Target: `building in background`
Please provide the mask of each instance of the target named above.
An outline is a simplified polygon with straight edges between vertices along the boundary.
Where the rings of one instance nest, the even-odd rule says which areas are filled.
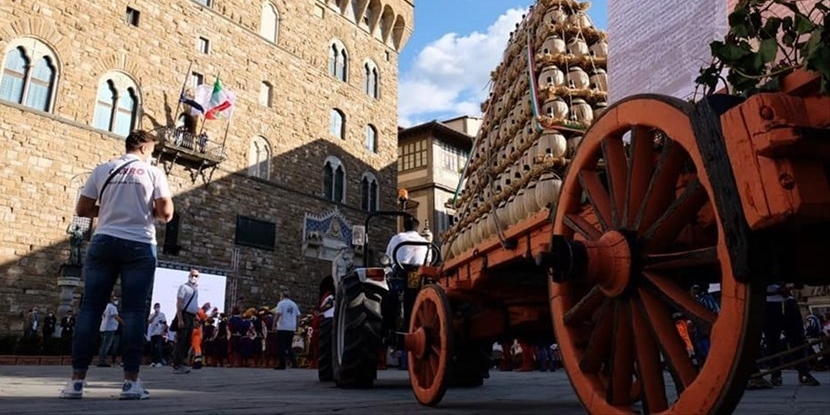
[[[398,187],[407,190],[411,201],[410,207],[423,226],[428,226],[433,234],[433,241],[440,246],[441,234],[449,228],[454,218],[455,212],[450,206],[455,194],[474,141],[482,122],[481,118],[462,116],[441,122],[434,121],[399,130],[398,135]]]
[[[642,93],[660,93],[686,99],[694,96],[695,82],[701,67],[707,67],[711,61],[710,43],[715,40],[722,39],[728,30],[728,14],[737,6],[738,0],[700,0],[688,2],[657,0],[608,0],[608,31],[614,39],[609,44],[609,100],[616,101],[630,95]],[[811,10],[819,0],[804,0],[796,2],[802,10]],[[784,6],[772,5],[769,12],[773,14],[782,11],[781,15],[786,15]]]
[[[245,306],[274,305],[280,289],[289,288],[308,311],[315,300],[318,281],[332,270],[330,261],[342,248],[351,246],[351,224],[361,224],[368,210],[394,208],[397,184],[397,112],[398,56],[413,31],[413,0],[333,0],[236,2],[183,0],[87,3],[58,0],[4,3],[0,11],[0,150],[4,160],[0,175],[0,215],[4,224],[0,239],[0,332],[21,329],[21,313],[33,306],[55,309],[70,248],[68,233],[77,225],[86,239],[96,223],[73,217],[73,205],[92,167],[124,152],[124,136],[133,128],[156,130],[166,141],[158,163],[168,171],[177,212],[174,220],[158,232],[160,259],[166,263],[202,267],[228,276],[228,305],[238,302]],[[178,103],[183,86],[188,97],[202,84],[213,85],[219,78],[223,90],[236,95],[230,118],[194,122],[185,115],[190,109]],[[378,238],[392,236],[394,221],[380,222]]]

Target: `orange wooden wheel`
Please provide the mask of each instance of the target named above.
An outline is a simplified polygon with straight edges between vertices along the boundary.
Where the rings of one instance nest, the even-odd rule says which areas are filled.
[[[552,317],[565,368],[582,403],[590,413],[603,414],[640,412],[685,414],[730,412],[740,399],[745,388],[759,333],[759,306],[763,306],[762,287],[738,282],[727,244],[731,228],[722,223],[713,186],[690,117],[694,110],[691,104],[668,97],[637,96],[614,105],[587,131],[565,177],[555,218],[553,248],[556,259],[550,290]],[[711,348],[703,366],[692,359],[672,317],[680,316],[710,336]],[[721,287],[720,313],[708,310],[689,292],[694,283],[718,283]]]
[[[409,333],[404,336],[405,347],[408,352],[408,367],[411,386],[417,400],[424,405],[433,406],[439,403],[445,394],[449,378],[449,365],[450,359],[453,354],[453,337],[451,331],[451,311],[450,304],[443,287],[433,284],[422,287],[415,300],[410,321]]]

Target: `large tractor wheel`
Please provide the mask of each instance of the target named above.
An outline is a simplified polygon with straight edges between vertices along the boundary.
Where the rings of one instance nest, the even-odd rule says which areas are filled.
[[[454,339],[451,330],[451,312],[450,303],[442,286],[435,284],[428,284],[420,290],[413,305],[409,328],[409,333],[404,336],[405,347],[408,352],[408,364],[410,383],[414,394],[419,403],[428,406],[435,406],[440,402],[446,391],[450,375],[449,370],[450,362],[454,349]]]
[[[637,96],[625,100],[608,109],[586,133],[565,177],[555,217],[553,245],[555,262],[550,290],[554,329],[570,381],[586,409],[593,415],[636,412],[686,414],[731,413],[746,387],[757,348],[763,302],[763,285],[742,283],[747,274],[743,214],[735,196],[734,181],[717,124],[705,123],[691,104],[669,97]],[[711,349],[702,367],[691,356],[680,328],[686,320],[711,339]],[[689,291],[695,282],[721,284],[720,311],[705,307]],[[664,378],[663,359],[667,365],[669,378]]]
[[[379,351],[382,346],[381,326],[382,322],[381,305],[382,293],[377,289],[367,284],[363,284],[355,274],[343,278],[338,287],[335,298],[334,339],[332,346],[333,356],[333,377],[338,387],[346,388],[364,388],[371,387],[376,377]]]
[[[333,366],[332,362],[333,350],[333,318],[322,318],[318,329],[319,333],[315,334],[319,337],[318,364],[318,377],[319,381],[333,381]]]

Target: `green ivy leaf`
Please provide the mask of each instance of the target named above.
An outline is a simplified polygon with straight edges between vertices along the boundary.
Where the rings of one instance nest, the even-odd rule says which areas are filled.
[[[721,42],[714,42],[711,46],[713,55],[721,59],[728,61],[735,61],[751,54],[750,50],[731,44],[725,44]]]
[[[767,39],[771,38],[775,38],[782,23],[782,19],[777,17],[770,17],[765,24],[760,34],[762,38]]]
[[[776,39],[770,38],[762,41],[759,48],[758,52],[758,56],[763,65],[773,61],[778,53],[778,45]]]
[[[801,14],[795,14],[795,29],[798,34],[805,34],[809,33],[815,29],[816,25],[805,16]]]

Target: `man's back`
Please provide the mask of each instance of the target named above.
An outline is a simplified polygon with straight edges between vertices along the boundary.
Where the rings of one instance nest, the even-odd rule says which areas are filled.
[[[427,246],[403,245],[396,251],[397,263],[409,265],[423,265],[427,254]],[[404,242],[427,242],[425,238],[413,230],[399,233],[392,237],[386,249],[386,255],[392,258],[395,247]]]
[[[280,314],[279,320],[277,323],[277,330],[284,331],[295,331],[297,327],[297,320],[300,312],[296,303],[289,298],[284,298],[276,305],[276,312]]]
[[[98,200],[101,206],[96,234],[104,234],[129,240],[156,244],[153,208],[154,199],[172,196],[163,171],[131,154],[127,154],[117,159],[106,162],[96,167],[82,191],[82,196]],[[129,164],[115,174],[104,189],[104,184],[114,171],[129,161]]]

